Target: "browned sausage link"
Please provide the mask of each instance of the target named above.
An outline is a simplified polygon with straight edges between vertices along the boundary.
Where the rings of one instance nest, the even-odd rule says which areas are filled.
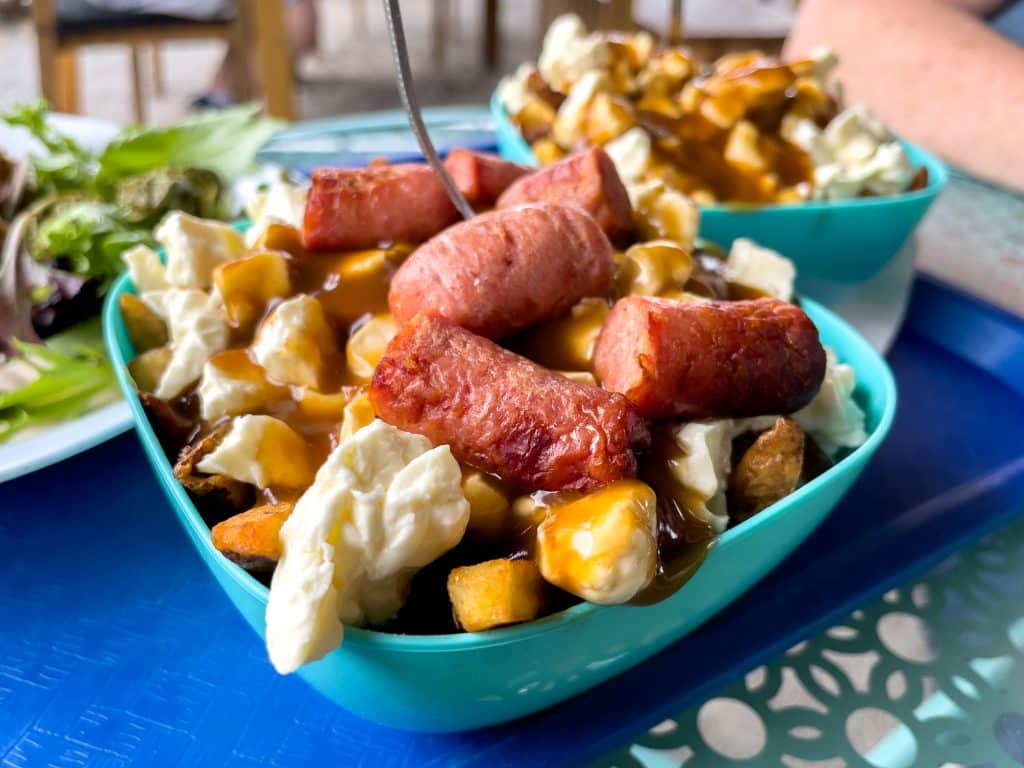
[[[514,182],[531,171],[529,167],[511,162],[492,154],[476,152],[464,149],[453,149],[443,163],[459,189],[471,204],[488,207],[493,206],[498,197]]]
[[[601,331],[595,350],[595,368],[605,388],[626,395],[646,418],[721,418],[790,413],[804,406],[819,389],[825,372],[825,356],[815,325],[800,308],[776,299],[763,298],[753,301],[720,302],[686,301],[633,296],[622,299],[614,306]]]
[[[511,185],[497,201],[497,208],[503,208],[524,203],[544,201],[576,205],[591,214],[608,236],[613,238],[631,231],[633,227],[632,208],[625,188],[618,175],[613,162],[601,147],[593,147],[588,150],[571,156],[522,178]]]
[[[371,248],[385,242],[422,242],[433,236],[458,219],[458,214],[432,170],[426,165],[400,164],[354,169],[318,169],[314,171],[306,206],[302,239],[306,248],[322,250],[350,250]]]
[[[626,399],[619,395],[568,380],[440,317],[420,314],[397,333],[377,367],[369,393],[378,417],[402,429],[427,436],[435,445],[448,444],[458,460],[497,475],[523,490],[586,491],[635,474],[638,466],[632,446],[644,447],[650,440],[646,425]]]
[[[611,245],[593,219],[574,207],[551,204],[537,204],[486,213],[452,227],[417,249],[394,275],[389,292],[389,306],[396,320],[403,323],[422,311],[432,311],[480,335],[496,339],[541,320],[563,314],[582,297],[607,294],[614,272]]]

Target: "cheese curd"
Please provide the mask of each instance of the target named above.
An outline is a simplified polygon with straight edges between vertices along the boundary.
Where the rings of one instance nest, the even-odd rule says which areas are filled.
[[[166,255],[166,279],[171,286],[183,289],[207,289],[211,288],[213,271],[218,264],[240,257],[245,249],[244,237],[231,226],[222,222],[202,219],[180,212],[172,212],[165,217],[154,233],[156,240],[164,247]]]
[[[554,89],[566,93],[586,73],[592,70],[606,68],[611,61],[611,52],[607,40],[599,33],[587,34],[586,28],[580,18],[573,14],[566,14],[555,19],[545,35],[541,53],[538,59],[538,70],[546,82]]]
[[[251,246],[259,241],[268,223],[276,222],[286,224],[302,230],[308,188],[279,182],[272,185],[267,191],[254,194],[246,203],[246,212],[253,225],[247,232],[244,239],[247,245]]]
[[[537,529],[537,565],[545,580],[590,602],[602,604],[621,604],[632,598],[653,580],[657,563],[657,507],[654,490],[640,481],[628,480],[616,482],[566,505],[553,508]]]
[[[768,295],[788,302],[792,300],[796,270],[792,262],[775,251],[758,245],[749,239],[739,238],[733,242],[725,267],[725,277],[730,281],[762,292]]]
[[[651,161],[651,137],[643,128],[634,127],[606,144],[604,148],[611,159],[621,180],[626,184],[639,181],[648,169]]]
[[[203,365],[198,391],[201,415],[204,420],[215,421],[226,415],[237,415],[251,412],[264,408],[280,394],[279,388],[269,383],[261,366],[250,360],[245,350],[229,350],[213,356]]]
[[[320,388],[323,382],[326,362],[338,353],[333,332],[328,324],[323,308],[319,301],[308,295],[300,294],[277,305],[261,323],[251,347],[252,354],[271,379],[282,384]]]
[[[263,488],[304,488],[312,482],[314,471],[306,442],[284,422],[266,415],[243,415],[234,419],[227,433],[215,449],[203,457],[195,466],[203,473],[222,475]]]
[[[564,148],[569,149],[573,147],[579,134],[583,131],[587,110],[595,95],[610,88],[610,78],[602,71],[590,71],[583,75],[570,89],[566,98],[557,111],[552,130],[552,135],[555,141]]]
[[[725,493],[731,461],[731,446],[736,427],[733,420],[720,420],[688,423],[675,430],[673,438],[682,455],[669,461],[669,469],[679,484],[693,492],[695,498],[691,500],[691,510],[705,522],[710,524],[715,533],[723,533],[728,524]]]
[[[167,325],[170,337],[171,357],[153,394],[163,399],[170,399],[179,395],[191,384],[200,378],[204,364],[212,355],[225,349],[228,342],[228,326],[218,298],[198,289],[173,289],[146,291],[140,297]]]
[[[301,665],[319,659],[341,644],[344,624],[379,623],[393,616],[402,605],[410,576],[461,541],[471,512],[461,487],[461,471],[448,446],[433,447],[425,437],[407,433],[378,420],[360,430],[333,451],[281,530],[282,556],[274,572],[266,614],[268,651],[274,667],[282,674],[293,672]]]
[[[155,251],[144,245],[139,245],[130,249],[123,254],[122,258],[127,268],[136,292],[140,293],[158,290],[163,290],[169,287],[164,267]]]
[[[523,111],[535,97],[528,86],[528,83],[537,70],[528,63],[523,63],[513,73],[502,78],[497,87],[498,99],[510,115],[516,115]]]
[[[914,177],[914,168],[902,147],[888,128],[864,106],[858,105],[847,109],[838,115],[822,131],[809,119],[789,116],[783,120],[781,131],[783,137],[808,152],[815,164],[815,196],[821,199],[847,199],[864,195],[892,195],[905,191]]]
[[[867,438],[865,427],[865,414],[853,398],[856,382],[855,372],[850,365],[839,362],[834,350],[826,345],[826,373],[820,390],[809,404],[794,414],[794,418],[827,454],[833,455],[843,448],[855,448],[864,443]]]

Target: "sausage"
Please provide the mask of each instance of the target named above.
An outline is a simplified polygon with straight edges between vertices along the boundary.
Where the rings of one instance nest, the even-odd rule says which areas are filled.
[[[790,413],[810,402],[824,378],[826,359],[815,325],[799,307],[773,298],[728,302],[672,300],[632,295],[617,302],[605,322],[595,346],[595,368],[604,388],[624,394],[646,418],[725,418]]]
[[[379,418],[402,429],[424,435],[436,445],[448,444],[457,460],[494,474],[522,490],[585,491],[637,474],[637,461],[632,447],[645,447],[651,438],[644,422],[625,398],[593,386],[577,384],[436,315],[420,314],[400,330],[389,345],[376,370],[368,395]]]
[[[421,311],[432,311],[480,335],[497,339],[543,319],[560,316],[583,297],[608,294],[614,271],[611,245],[593,219],[575,208],[553,204],[535,204],[486,213],[452,227],[416,249],[393,276],[388,299],[391,313],[402,324]]]
[[[525,203],[545,201],[572,204],[580,207],[594,217],[608,236],[614,238],[633,230],[632,210],[628,195],[611,159],[601,147],[593,147],[588,150],[571,156],[522,178],[511,185],[498,199],[497,208],[504,208]]]
[[[458,219],[459,215],[433,171],[427,165],[397,164],[355,169],[339,169],[323,168],[314,171],[306,206],[303,228],[303,241],[306,248],[321,250],[352,250],[376,247],[380,243],[402,241],[420,243],[430,238]]]
[[[510,162],[492,154],[476,152],[465,149],[453,149],[444,161],[444,166],[453,179],[456,185],[469,202],[475,206],[491,207],[509,185],[532,170],[528,166]]]

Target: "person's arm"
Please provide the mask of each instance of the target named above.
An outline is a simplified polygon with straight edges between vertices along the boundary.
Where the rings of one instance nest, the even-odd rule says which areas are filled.
[[[787,59],[805,54],[817,45],[827,45],[840,56],[839,76],[850,103],[864,102],[902,136],[927,147],[972,174],[1024,192],[1024,143],[1020,139],[1024,126],[1024,50],[987,28],[974,14],[988,14],[1003,4],[997,0],[804,0],[785,49]]]

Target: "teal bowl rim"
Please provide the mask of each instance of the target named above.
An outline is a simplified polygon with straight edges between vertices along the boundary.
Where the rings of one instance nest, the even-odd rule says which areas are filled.
[[[173,478],[171,466],[142,408],[129,374],[121,345],[126,339],[118,305],[120,294],[134,291],[129,274],[123,274],[113,283],[104,302],[102,317],[104,338],[117,379],[131,410],[136,431],[163,487],[169,492],[179,518],[187,525],[193,538],[201,542],[202,554],[210,567],[221,567],[241,589],[265,605],[270,591],[239,566],[227,560],[213,547],[209,531],[182,485]],[[475,633],[428,635],[403,635],[345,626],[343,646],[407,652],[443,652],[476,649],[514,643],[567,626],[598,610],[605,610],[624,606],[606,606],[583,602],[562,611],[527,623]],[[715,557],[715,551],[747,537],[754,536],[759,528],[818,490],[845,466],[866,461],[885,438],[893,422],[897,403],[897,390],[890,368],[881,355],[857,332],[838,316],[811,300],[800,299],[815,314],[821,314],[845,333],[861,355],[870,359],[882,375],[883,410],[878,422],[865,442],[824,473],[751,519],[727,531],[717,539],[708,557]],[[639,611],[643,607],[629,607]]]
[[[834,200],[812,200],[790,203],[723,203],[698,205],[699,210],[710,214],[753,215],[787,211],[807,211],[811,212],[830,211],[846,207],[862,209],[935,198],[947,185],[949,180],[949,170],[945,164],[930,152],[911,142],[900,139],[900,143],[914,156],[912,160],[925,166],[928,171],[928,184],[924,189],[892,195]],[[507,111],[494,90],[490,99],[490,108],[498,133],[505,133],[518,139],[518,149],[535,159],[532,149],[512,122]]]

